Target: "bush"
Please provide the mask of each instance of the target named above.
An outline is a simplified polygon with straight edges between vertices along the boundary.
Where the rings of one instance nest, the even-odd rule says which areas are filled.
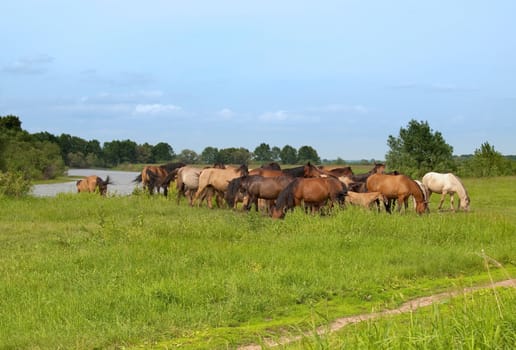
[[[0,172],[0,197],[5,196],[16,197],[20,197],[28,194],[32,187],[31,181],[27,179],[22,172]]]

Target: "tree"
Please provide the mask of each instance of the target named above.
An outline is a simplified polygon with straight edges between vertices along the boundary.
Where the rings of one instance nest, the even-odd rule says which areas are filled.
[[[304,145],[306,146],[301,146],[298,151],[298,158],[301,163],[311,162],[316,163],[320,163],[320,158],[317,153],[317,152],[313,147]]]
[[[386,161],[390,169],[394,169],[411,176],[418,177],[429,171],[434,171],[441,172],[452,171],[454,167],[453,156],[453,147],[446,143],[441,133],[437,131],[434,132],[426,121],[419,122],[415,120],[411,120],[406,128],[400,128],[399,137],[389,136],[387,142],[390,149],[386,155]]]
[[[165,162],[169,161],[173,159],[175,155],[173,148],[167,143],[163,142],[161,142],[157,144],[152,148],[152,154],[155,162]]]
[[[280,159],[281,149],[279,147],[275,146],[273,146],[271,150],[272,160],[276,162],[280,161]]]
[[[216,164],[214,163],[221,161],[218,159],[219,155],[219,151],[217,148],[211,147],[206,147],[202,152],[200,156],[201,163],[202,162],[206,164]]]
[[[198,154],[195,151],[187,149],[183,149],[177,156],[177,160],[188,164],[193,164],[198,162],[199,158]]]
[[[273,160],[272,156],[272,152],[270,147],[269,145],[265,143],[261,143],[258,147],[256,147],[253,153],[254,153],[254,160],[262,162],[268,162]]]
[[[479,177],[509,175],[512,173],[512,165],[510,160],[504,157],[500,152],[496,151],[494,146],[490,145],[488,142],[484,142],[480,147],[481,148],[475,150],[473,157],[466,161],[466,165],[471,175]]]
[[[298,159],[298,155],[297,150],[293,147],[289,145],[285,145],[281,150],[280,155],[280,159],[283,164],[296,164]]]
[[[21,126],[22,124],[20,120],[17,116],[12,115],[8,115],[4,117],[0,116],[0,129],[2,129],[17,132],[21,132],[22,130]]]
[[[152,163],[154,162],[152,154],[152,147],[149,143],[145,143],[142,145],[137,145],[136,150],[136,162],[144,164],[148,163]]]

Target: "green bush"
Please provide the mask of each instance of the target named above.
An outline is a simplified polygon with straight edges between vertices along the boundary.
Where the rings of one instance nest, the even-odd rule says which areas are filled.
[[[31,189],[32,185],[30,181],[26,178],[22,172],[0,172],[0,196],[20,197],[28,194]]]

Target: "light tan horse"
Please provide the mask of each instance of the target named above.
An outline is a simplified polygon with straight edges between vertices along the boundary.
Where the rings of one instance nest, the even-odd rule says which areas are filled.
[[[177,203],[179,204],[182,196],[187,196],[189,201],[189,205],[192,206],[193,204],[193,198],[199,186],[199,176],[203,169],[190,166],[184,166],[177,170],[176,186],[177,192]]]
[[[408,200],[410,196],[413,196],[416,201],[416,205],[415,209],[418,214],[423,214],[427,209],[427,202],[425,199],[424,193],[414,180],[405,175],[372,174],[367,179],[366,183],[368,191],[373,192],[381,192],[386,200],[396,199],[398,202],[398,212],[400,212],[403,205],[406,211],[408,204]],[[390,214],[390,207],[386,205],[386,209]]]
[[[373,203],[384,203],[384,199],[383,195],[379,192],[367,192],[363,193],[351,191],[348,190],[347,194],[346,201],[353,205],[361,206],[367,208],[371,208]]]
[[[105,182],[99,177],[95,175],[92,175],[87,177],[76,182],[76,186],[78,193],[85,192],[91,192],[89,193],[99,192],[103,196],[105,196],[107,192],[107,186],[112,183],[107,175]]]
[[[450,206],[452,211],[454,211],[454,194],[457,193],[459,200],[459,207],[465,211],[469,211],[470,199],[468,193],[461,181],[458,177],[451,173],[444,174],[435,172],[429,172],[423,176],[422,183],[428,188],[429,196],[433,193],[437,193],[441,194],[440,204],[439,202],[438,211],[442,208],[443,203],[447,194],[450,194]]]
[[[205,191],[211,188],[223,196],[227,190],[229,182],[235,178],[243,176],[248,174],[248,169],[246,165],[243,165],[238,168],[226,167],[225,169],[211,168],[203,169],[199,177],[199,185],[193,200],[194,203],[197,203],[198,199],[202,196]],[[208,207],[212,208],[213,206],[211,198],[208,198]]]

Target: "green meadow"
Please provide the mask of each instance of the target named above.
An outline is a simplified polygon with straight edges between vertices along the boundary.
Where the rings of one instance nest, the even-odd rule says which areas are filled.
[[[515,277],[516,268],[516,177],[462,179],[471,197],[471,212],[436,211],[438,195],[432,196],[429,215],[418,216],[413,212],[388,214],[353,207],[337,210],[326,216],[310,216],[299,210],[288,214],[284,220],[274,220],[254,212],[246,213],[225,209],[190,208],[185,202],[177,206],[173,192],[170,197],[142,195],[102,197],[92,194],[68,194],[50,198],[0,198],[0,349],[171,349],[233,349],[246,344],[266,344],[266,339],[302,335],[341,317],[394,308],[414,298]],[[287,347],[314,349],[354,348],[467,348],[511,348],[516,342],[516,289],[499,288],[466,295],[407,314],[363,322],[329,335],[306,336]]]

